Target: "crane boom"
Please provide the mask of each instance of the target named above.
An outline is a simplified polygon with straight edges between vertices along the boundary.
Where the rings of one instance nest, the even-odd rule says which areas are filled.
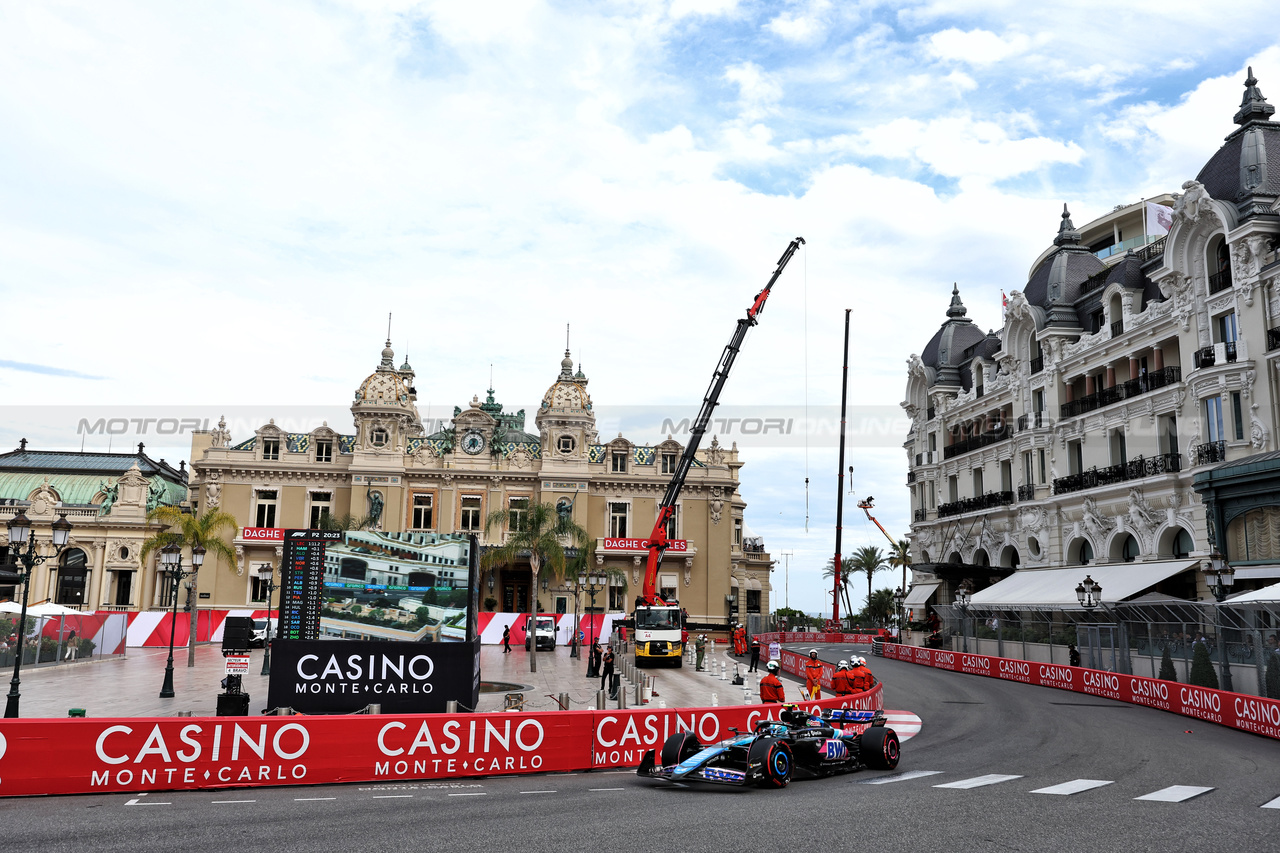
[[[806,243],[801,236],[791,242],[778,261],[776,268],[765,287],[757,293],[745,316],[737,321],[737,326],[716,367],[698,414],[693,423],[689,440],[678,462],[658,509],[654,527],[648,541],[648,554],[642,595],[639,603],[648,606],[666,604],[656,592],[657,576],[663,554],[668,546],[667,525],[675,510],[675,506],[728,376],[749,328],[755,325],[773,286],[800,245]]]
[[[887,532],[874,516],[871,515],[870,510],[873,506],[873,497],[869,496],[867,499],[858,503],[858,507],[863,509],[867,516],[867,518],[873,522],[889,540],[892,546],[896,548],[898,544],[896,540]]]

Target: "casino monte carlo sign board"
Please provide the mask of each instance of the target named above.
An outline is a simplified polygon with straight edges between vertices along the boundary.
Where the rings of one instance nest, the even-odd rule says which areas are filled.
[[[417,642],[317,640],[276,640],[272,645],[272,663],[268,695],[268,707],[288,707],[305,714],[339,714],[356,712],[371,704],[380,705],[384,714],[412,714],[445,712],[447,701],[456,700],[464,708],[475,708],[479,697],[480,675],[480,644],[478,639],[470,642]]]

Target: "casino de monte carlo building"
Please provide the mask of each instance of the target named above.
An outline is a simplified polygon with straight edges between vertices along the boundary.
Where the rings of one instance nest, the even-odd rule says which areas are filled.
[[[1046,213],[1045,232],[1053,241],[1032,263],[1025,282],[1012,282],[1002,329],[984,332],[969,319],[958,287],[953,287],[940,329],[909,362],[904,408],[913,422],[905,445],[913,516],[911,535],[916,583],[907,606],[951,605],[958,585],[971,583],[974,603],[993,608],[1075,601],[1074,588],[1088,573],[1103,585],[1105,601],[1125,601],[1143,595],[1190,600],[1209,598],[1202,569],[1206,556],[1218,550],[1235,566],[1237,591],[1280,582],[1280,455],[1276,435],[1280,338],[1280,128],[1251,71],[1226,141],[1181,191],[1123,206],[1078,228],[1067,211]],[[1060,570],[1063,576],[1048,586],[1040,570]],[[1224,131],[1232,110],[1223,104]]]
[[[379,516],[374,529],[403,538],[406,554],[429,545],[433,534],[476,534],[482,548],[500,542],[504,531],[485,532],[484,521],[497,508],[517,513],[532,502],[549,502],[570,515],[595,541],[595,570],[615,569],[613,587],[597,595],[596,611],[624,611],[640,591],[647,552],[639,546],[654,526],[656,508],[684,447],[670,438],[654,446],[638,445],[621,435],[605,440],[598,435],[587,379],[567,352],[528,430],[525,411],[505,412],[492,394],[455,409],[451,426],[429,435],[416,408],[415,373],[407,361],[397,368],[389,340],[376,368],[356,389],[351,407],[356,433],[339,434],[323,423],[307,433],[289,433],[268,422],[250,436],[231,436],[224,426],[193,436],[189,499],[198,511],[217,506],[234,516],[241,528],[234,542],[236,565],[204,566],[199,589],[213,591],[213,607],[243,607],[266,601],[266,588],[256,570],[280,563],[279,529],[316,527],[322,515]],[[662,594],[679,599],[694,621],[718,623],[768,611],[772,561],[759,542],[744,534],[739,451],[712,440],[700,450],[681,496],[669,535],[680,542],[664,556],[658,581]],[[531,607],[530,573],[526,564],[482,576],[479,598],[500,612],[525,612]],[[573,613],[573,593],[553,580],[537,593],[542,611]]]

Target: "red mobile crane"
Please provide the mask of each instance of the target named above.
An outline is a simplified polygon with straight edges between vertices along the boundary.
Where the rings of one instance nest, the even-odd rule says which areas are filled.
[[[893,538],[870,512],[873,507],[873,502],[874,498],[868,495],[867,499],[858,502],[858,507],[863,509],[867,516],[867,518],[873,522],[889,540],[892,547],[896,549],[898,544]]]
[[[756,324],[773,286],[804,239],[798,236],[789,245],[777,263],[776,269],[763,289],[757,293],[745,316],[737,321],[737,326],[717,365],[700,410],[692,425],[690,437],[657,510],[655,524],[646,545],[648,552],[642,595],[638,597],[631,621],[635,632],[636,662],[660,659],[673,661],[677,667],[682,664],[684,615],[677,601],[666,602],[656,591],[658,572],[664,552],[668,546],[667,526],[675,511],[676,504],[719,397],[748,330]]]

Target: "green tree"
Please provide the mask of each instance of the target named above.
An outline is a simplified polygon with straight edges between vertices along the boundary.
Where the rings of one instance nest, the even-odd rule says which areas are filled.
[[[895,603],[892,590],[885,588],[874,591],[869,599],[863,613],[867,620],[871,621],[878,625],[885,625],[891,619],[895,609]]]
[[[1159,675],[1159,679],[1176,682],[1177,678],[1176,672],[1168,646],[1163,649]]]
[[[901,587],[905,593],[908,586],[906,570],[911,564],[912,558],[910,551],[910,543],[906,539],[901,539],[891,548],[888,560],[889,565],[902,571]]]
[[[1217,675],[1214,670],[1207,645],[1202,642],[1193,642],[1193,658],[1188,683],[1194,685],[1218,690],[1219,684]]]
[[[808,623],[809,617],[801,611],[789,608],[780,608],[772,612],[775,624],[779,624],[782,619],[786,620],[788,630],[800,630]]]
[[[862,546],[855,551],[851,559],[851,565],[853,572],[866,573],[868,588],[867,597],[869,601],[872,593],[872,580],[875,573],[888,568],[884,553],[877,546]]]
[[[206,562],[211,557],[215,566],[221,559],[229,568],[237,565],[235,550],[228,542],[237,535],[238,526],[234,517],[222,509],[207,509],[198,516],[174,506],[159,506],[147,513],[148,521],[161,523],[165,527],[143,542],[139,555],[140,564],[145,567],[148,556],[154,551],[172,545],[177,545],[189,554],[192,547],[201,546],[206,550]],[[192,606],[190,612],[190,626],[188,650],[188,667],[194,667],[197,630],[198,607]],[[191,601],[198,602],[198,572],[190,574]],[[188,555],[185,562],[188,567],[192,566]]]
[[[416,609],[415,614],[419,624],[426,624],[429,614],[429,609],[424,606]]]
[[[359,604],[354,604],[349,607],[347,611],[354,615],[360,615],[363,611],[363,607]]]
[[[422,597],[423,604],[438,604],[438,594],[434,587],[425,591]]]
[[[512,527],[512,514],[506,508],[492,511],[486,519],[485,532],[487,537],[492,531],[505,531],[505,542],[485,552],[481,558],[481,567],[491,572],[500,566],[514,567],[521,560],[528,560],[531,574],[530,598],[535,602],[531,625],[536,629],[538,609],[536,600],[540,573],[545,568],[555,580],[565,575],[568,559],[564,550],[572,544],[585,550],[590,540],[585,530],[574,521],[570,515],[560,515],[552,503],[530,503],[526,511],[518,516],[518,526]],[[536,673],[537,641],[530,643],[530,671]]]

